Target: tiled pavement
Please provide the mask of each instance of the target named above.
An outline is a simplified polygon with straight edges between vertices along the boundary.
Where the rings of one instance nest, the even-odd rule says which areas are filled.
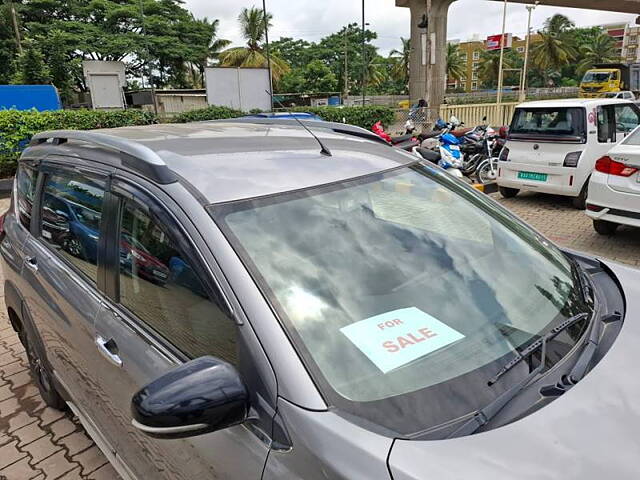
[[[9,324],[0,298],[0,480],[55,479],[116,479],[119,477],[74,417],[45,407],[29,377],[24,349]],[[602,237],[593,231],[590,220],[581,212],[574,210],[567,199],[533,194],[522,194],[514,199],[502,200],[496,193],[495,198],[557,243],[577,250],[581,250],[629,264],[640,266],[640,229],[622,228],[614,237]],[[5,200],[0,200],[0,211],[4,211],[9,203]]]

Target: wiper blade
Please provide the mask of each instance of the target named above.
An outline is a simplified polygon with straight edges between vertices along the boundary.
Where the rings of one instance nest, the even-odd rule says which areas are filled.
[[[543,370],[546,358],[546,348],[548,337],[544,335],[539,342],[538,348],[541,348],[541,361],[540,365],[526,376],[522,381],[505,392],[485,407],[475,413],[473,417],[468,420],[446,438],[455,438],[470,435],[488,423],[514,398]]]
[[[535,351],[539,350],[546,341],[554,338],[559,334],[571,326],[587,317],[588,313],[580,313],[564,321],[555,327],[542,337],[531,344],[522,351],[520,352],[518,356],[506,364],[488,383],[489,387],[497,382],[500,378],[511,370],[521,362],[532,355]]]

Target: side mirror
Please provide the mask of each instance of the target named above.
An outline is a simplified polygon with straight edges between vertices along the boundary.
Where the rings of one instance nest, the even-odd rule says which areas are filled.
[[[244,422],[247,417],[249,409],[249,395],[237,371],[229,364],[213,357],[202,357],[193,360],[169,372],[147,385],[133,396],[131,406],[133,419],[132,423],[137,429],[154,438],[171,439],[195,436],[223,429]]]

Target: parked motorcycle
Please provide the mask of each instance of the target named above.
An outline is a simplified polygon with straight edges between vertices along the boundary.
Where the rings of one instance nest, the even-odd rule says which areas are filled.
[[[400,136],[393,137],[387,133],[384,129],[384,127],[380,121],[373,124],[372,131],[376,134],[382,138],[386,141],[392,146],[398,148],[408,151],[412,151],[412,149],[420,144],[419,140],[411,133]]]

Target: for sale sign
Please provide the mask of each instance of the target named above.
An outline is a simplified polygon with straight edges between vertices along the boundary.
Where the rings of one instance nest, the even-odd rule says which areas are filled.
[[[426,355],[463,339],[464,335],[416,307],[410,307],[389,312],[365,319],[345,327],[340,330],[358,348],[384,373],[391,371]]]

